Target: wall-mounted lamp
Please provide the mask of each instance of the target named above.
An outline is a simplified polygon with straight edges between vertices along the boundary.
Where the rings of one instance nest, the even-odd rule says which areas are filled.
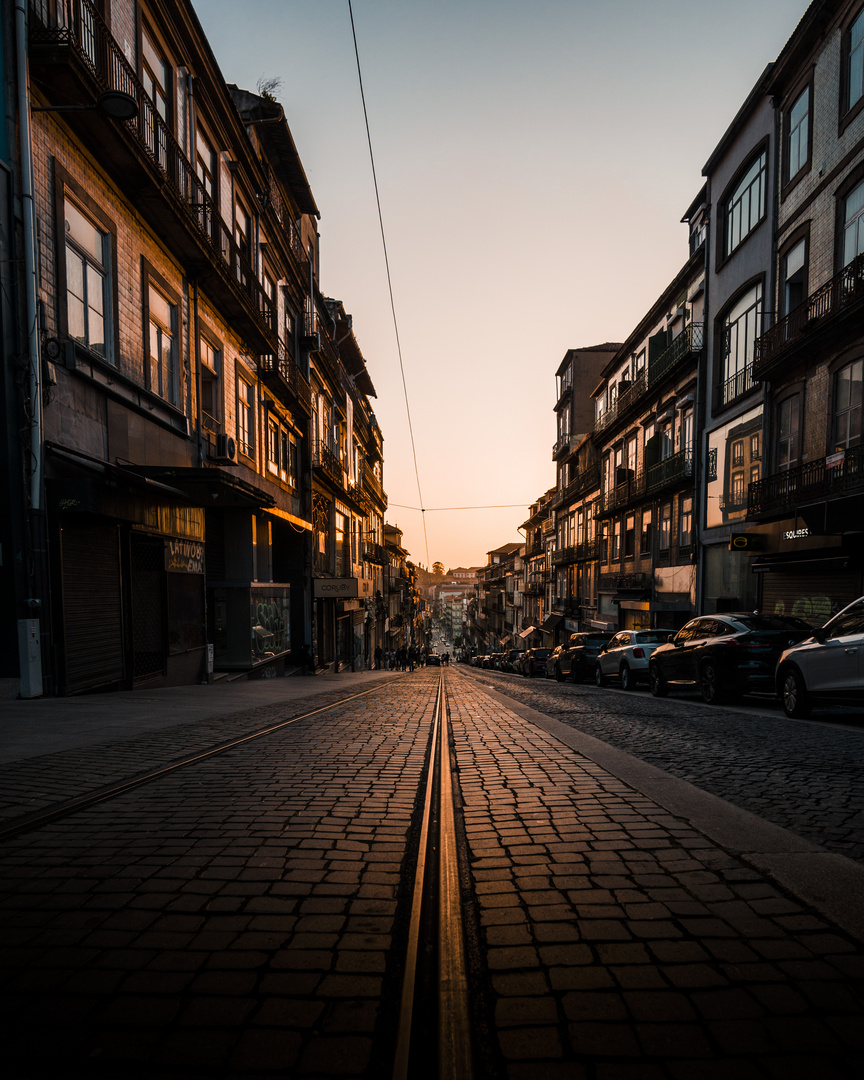
[[[93,105],[74,104],[70,105],[44,106],[32,106],[32,112],[91,111],[99,111],[109,118],[120,121],[128,121],[138,116],[139,108],[137,100],[131,95],[119,90],[107,90],[100,94]]]

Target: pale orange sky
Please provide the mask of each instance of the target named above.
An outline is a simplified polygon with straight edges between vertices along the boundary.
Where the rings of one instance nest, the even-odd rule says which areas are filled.
[[[226,80],[254,90],[260,78],[281,78],[280,98],[321,213],[321,289],[345,303],[378,394],[374,406],[385,437],[384,487],[392,504],[386,519],[404,529],[404,544],[418,563],[485,564],[487,551],[516,540],[529,504],[554,484],[554,372],[568,348],[624,339],[687,258],[687,233],[679,220],[702,184],[701,168],[767,63],[777,56],[807,7],[799,0],[507,0],[353,0],[353,10],[382,208],[428,538],[427,547],[418,495],[361,102],[347,0],[197,0],[196,10]],[[435,508],[519,504],[516,508],[452,511]]]

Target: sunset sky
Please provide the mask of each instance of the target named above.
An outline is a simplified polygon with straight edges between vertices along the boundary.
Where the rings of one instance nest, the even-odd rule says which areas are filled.
[[[454,566],[486,563],[486,551],[517,540],[530,503],[554,484],[555,371],[568,348],[624,339],[687,258],[687,231],[680,219],[702,184],[701,168],[767,63],[775,59],[806,9],[804,0],[361,0],[352,1],[425,514],[421,512],[391,308],[347,0],[192,0],[226,80],[254,91],[261,78],[282,80],[278,92],[321,214],[321,290],[345,303],[378,394],[373,404],[384,434],[388,521],[401,527],[413,561]]]

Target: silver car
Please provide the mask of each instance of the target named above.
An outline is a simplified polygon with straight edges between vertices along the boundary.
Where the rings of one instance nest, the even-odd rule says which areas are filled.
[[[784,651],[779,658],[776,673],[776,688],[788,717],[805,718],[815,704],[864,705],[864,596],[842,610],[808,638]]]
[[[595,685],[603,687],[612,679],[618,679],[623,690],[634,689],[637,681],[647,681],[649,659],[653,651],[661,645],[666,644],[670,635],[675,634],[674,630],[657,629],[653,630],[642,629],[620,631],[602,649],[596,661],[595,673]]]

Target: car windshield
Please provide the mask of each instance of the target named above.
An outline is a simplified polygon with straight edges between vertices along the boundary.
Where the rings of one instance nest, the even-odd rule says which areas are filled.
[[[551,650],[548,648],[539,648],[534,650],[532,654],[534,658],[538,659],[542,659],[547,658],[550,654]]]
[[[639,644],[664,644],[668,641],[668,637],[675,632],[666,630],[658,630],[654,631],[640,632],[636,637]]]
[[[781,632],[791,630],[803,631],[809,634],[812,633],[812,627],[802,620],[796,617],[765,614],[735,616],[735,621],[745,626],[748,630]],[[734,632],[733,628],[728,632]]]
[[[609,634],[590,634],[585,636],[585,644],[602,644],[608,642],[611,637]]]

